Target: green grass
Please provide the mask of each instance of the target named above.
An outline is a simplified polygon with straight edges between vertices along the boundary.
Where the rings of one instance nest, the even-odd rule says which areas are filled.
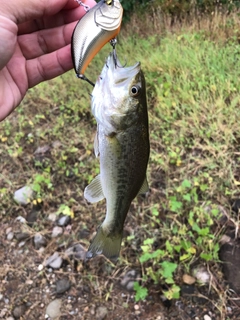
[[[220,215],[219,206],[229,209],[230,200],[239,194],[238,186],[240,182],[239,152],[240,132],[239,128],[240,108],[239,82],[240,72],[239,45],[234,37],[224,41],[211,41],[204,32],[185,32],[178,34],[171,34],[152,36],[147,39],[136,36],[127,36],[119,40],[118,55],[122,62],[127,61],[128,66],[140,60],[146,77],[150,125],[151,152],[148,173],[150,186],[152,190],[149,198],[135,201],[132,207],[126,223],[134,227],[132,236],[124,239],[120,263],[142,265],[142,286],[136,285],[137,299],[146,298],[147,292],[144,287],[151,283],[167,283],[166,297],[176,299],[179,295],[179,283],[180,275],[191,270],[192,265],[197,261],[213,265],[218,261],[218,240],[223,230],[216,225]],[[96,128],[95,121],[90,112],[90,86],[76,78],[73,70],[59,78],[39,85],[31,90],[19,108],[0,125],[0,154],[4,168],[0,174],[1,196],[1,207],[0,214],[5,215],[18,210],[13,203],[12,194],[18,187],[32,182],[37,190],[37,197],[44,201],[46,213],[65,205],[70,211],[73,206],[75,212],[84,212],[83,224],[88,228],[92,224],[91,211],[95,210],[99,222],[105,209],[103,204],[88,208],[82,198],[83,189],[99,171],[99,165],[93,153],[93,141]],[[108,45],[94,59],[87,71],[87,76],[94,82],[100,72],[110,49]],[[53,148],[49,157],[45,157],[43,162],[32,155],[39,145],[55,143],[59,141],[59,147]],[[129,247],[135,251],[134,259],[128,257]]]

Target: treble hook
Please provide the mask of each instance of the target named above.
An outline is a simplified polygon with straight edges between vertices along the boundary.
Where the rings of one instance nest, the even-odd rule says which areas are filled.
[[[87,13],[90,9],[90,6],[85,4],[80,0],[75,0],[81,7],[82,5],[84,9]]]
[[[77,77],[85,81],[86,81],[94,87],[95,85],[92,81],[88,79],[85,75],[81,74],[77,74]]]
[[[123,66],[118,64],[117,54],[116,49],[117,40],[118,39],[114,38],[110,40],[110,43],[113,48],[113,58],[115,63],[115,67],[124,68],[126,66],[127,62],[125,62],[125,64]]]
[[[117,57],[116,48],[117,40],[118,39],[114,38],[110,40],[110,43],[113,49],[113,56],[115,64],[115,67],[118,66],[117,61]]]

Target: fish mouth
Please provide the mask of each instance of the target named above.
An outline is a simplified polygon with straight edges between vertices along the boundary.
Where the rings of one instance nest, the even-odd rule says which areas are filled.
[[[113,75],[113,79],[115,84],[119,84],[124,85],[125,83],[130,81],[140,72],[141,68],[141,63],[139,62],[132,66],[127,67],[126,68],[124,64],[123,66],[117,56],[115,49],[113,52],[111,52],[107,59],[106,64],[107,67],[109,72]]]

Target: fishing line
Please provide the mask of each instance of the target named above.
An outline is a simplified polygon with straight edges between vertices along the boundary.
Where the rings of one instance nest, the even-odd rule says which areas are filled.
[[[85,4],[80,0],[75,0],[75,2],[76,2],[81,6],[83,7],[86,12],[88,12],[90,10],[90,6]]]

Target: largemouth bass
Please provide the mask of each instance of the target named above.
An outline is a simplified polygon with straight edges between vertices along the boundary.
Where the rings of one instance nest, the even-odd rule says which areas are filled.
[[[123,9],[119,1],[120,0],[101,0],[84,15],[77,24],[73,32],[71,49],[73,62],[75,71],[78,76],[79,77],[84,79],[84,73],[87,67],[91,61],[104,45],[111,40],[116,37],[120,30],[121,23],[122,21]]]
[[[92,93],[92,112],[96,119],[97,123],[97,133],[94,144],[95,154],[100,157],[100,174],[85,188],[84,195],[89,202],[94,203],[106,198],[106,205],[107,209],[105,218],[90,246],[87,253],[87,258],[91,258],[97,255],[102,254],[111,259],[116,259],[119,255],[122,238],[124,222],[128,212],[131,203],[136,196],[140,193],[144,193],[148,191],[148,184],[146,178],[146,172],[149,156],[149,143],[148,120],[145,81],[143,73],[139,62],[133,66],[127,67],[122,67],[114,52],[109,55],[109,56]]]

